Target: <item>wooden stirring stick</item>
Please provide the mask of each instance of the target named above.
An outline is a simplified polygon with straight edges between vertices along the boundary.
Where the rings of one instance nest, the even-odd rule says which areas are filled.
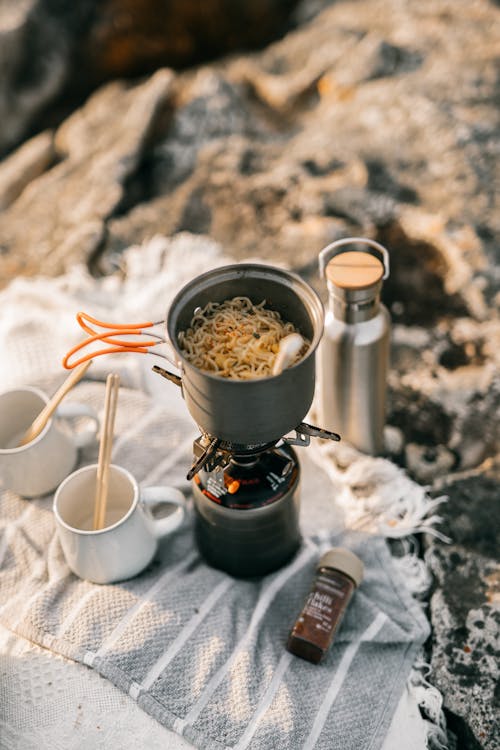
[[[96,530],[103,528],[105,524],[106,508],[107,504],[109,468],[112,448],[115,417],[116,413],[120,379],[118,374],[113,373],[108,375],[106,385],[104,416],[99,452],[93,522],[93,529]]]
[[[56,392],[30,426],[23,436],[18,445],[20,447],[25,445],[36,438],[42,431],[64,397],[81,379],[84,375],[92,362],[92,360],[84,363],[73,371]]]

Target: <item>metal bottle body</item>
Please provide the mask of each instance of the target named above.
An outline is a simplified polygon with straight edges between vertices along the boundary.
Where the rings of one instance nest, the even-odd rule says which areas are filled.
[[[379,454],[383,447],[383,430],[385,422],[387,378],[390,338],[390,316],[384,305],[380,303],[379,287],[375,290],[359,290],[355,292],[329,288],[329,308],[326,313],[324,335],[318,351],[318,371],[319,415],[320,422],[325,428],[339,431],[343,438],[361,451],[370,454]]]

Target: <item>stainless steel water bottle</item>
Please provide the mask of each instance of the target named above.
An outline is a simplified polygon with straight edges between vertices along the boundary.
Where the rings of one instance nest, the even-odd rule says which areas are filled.
[[[390,319],[388,311],[380,301],[382,282],[389,274],[389,256],[386,248],[373,240],[362,238],[345,238],[332,243],[323,249],[319,256],[320,275],[327,280],[329,299],[325,320],[324,334],[318,350],[318,391],[319,423],[327,429],[340,432],[343,438],[361,451],[372,455],[380,453],[383,448],[390,332]],[[351,249],[361,244],[368,246],[369,250]]]

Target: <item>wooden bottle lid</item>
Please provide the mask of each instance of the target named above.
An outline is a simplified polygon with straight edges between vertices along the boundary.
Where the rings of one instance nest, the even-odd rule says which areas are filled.
[[[345,289],[363,289],[372,286],[382,279],[384,272],[383,263],[376,257],[366,252],[354,251],[348,251],[339,254],[331,259],[326,268],[326,276],[329,281],[336,286]]]

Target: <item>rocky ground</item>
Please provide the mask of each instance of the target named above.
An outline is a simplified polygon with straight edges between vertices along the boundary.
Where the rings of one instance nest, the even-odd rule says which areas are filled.
[[[10,129],[0,146],[9,151],[0,165],[0,285],[18,274],[57,274],[83,259],[97,275],[117,267],[122,249],[158,233],[170,235],[182,230],[212,236],[235,258],[256,257],[287,262],[326,296],[317,274],[317,254],[323,246],[337,237],[356,234],[375,238],[390,248],[392,271],[383,293],[393,321],[387,453],[416,479],[450,498],[443,508],[442,530],[452,538],[452,545],[425,539],[426,556],[436,578],[432,600],[431,679],[442,691],[450,727],[458,736],[458,748],[499,748],[497,679],[499,618],[498,526],[500,474],[500,269],[498,196],[500,184],[500,13],[494,0],[305,0],[299,3],[269,3],[275,24],[262,25],[264,38],[280,30],[285,36],[258,51],[237,53],[178,71],[165,67],[133,80],[115,80],[99,87],[69,114],[60,103],[77,60],[89,58],[87,84],[146,68],[135,47],[102,47],[122,51],[98,62],[83,45],[72,58],[67,52],[77,35],[72,26],[56,62],[46,53],[39,75],[43,85],[16,89],[13,66],[0,84],[0,106],[13,100]],[[9,40],[11,56],[22,54],[23,9],[47,5],[33,0],[16,6],[15,20],[0,17],[0,39]],[[180,59],[162,50],[145,61],[178,64]],[[256,40],[250,35],[222,44],[223,53]],[[196,59],[186,53],[184,65]]]

